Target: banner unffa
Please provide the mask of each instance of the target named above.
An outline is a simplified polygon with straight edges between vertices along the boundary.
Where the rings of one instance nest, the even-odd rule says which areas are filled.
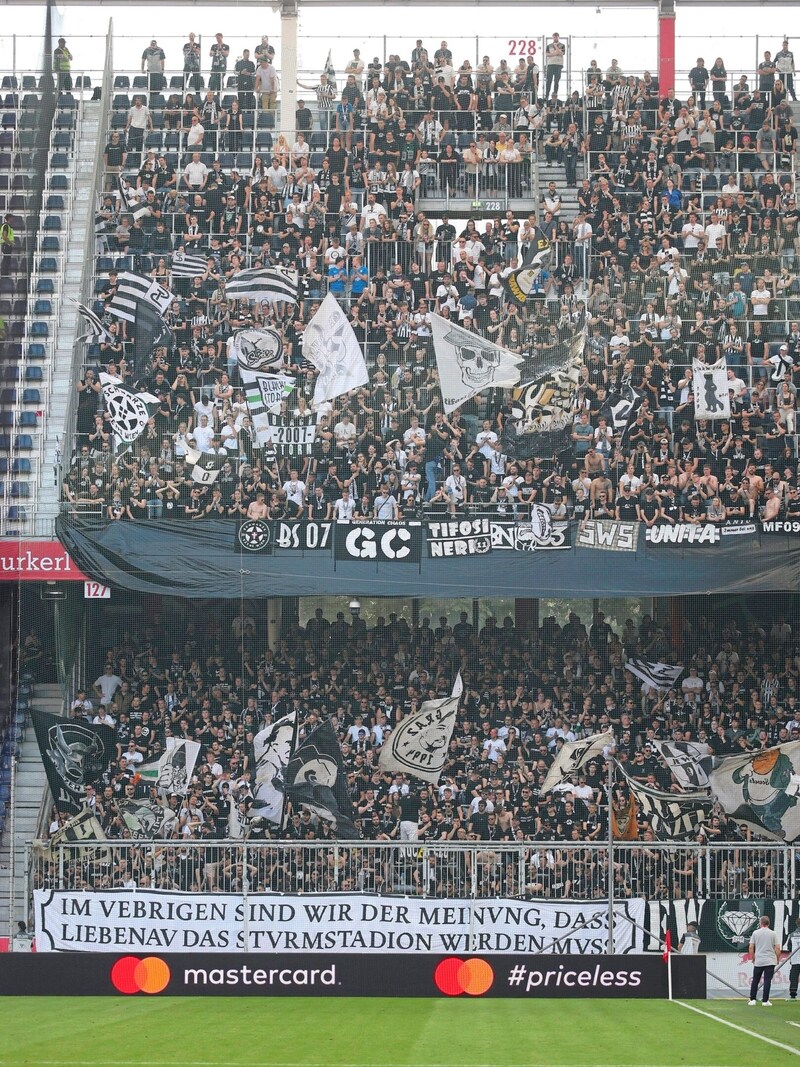
[[[250,895],[245,903],[239,895],[199,894],[155,890],[83,893],[37,889],[34,894],[37,951],[118,952],[128,950],[168,953],[189,951],[220,952],[246,950],[253,952],[422,953],[541,953],[560,937],[558,948],[562,953],[601,954],[607,947],[607,904],[600,902],[438,899],[377,897],[364,894],[333,894],[314,896]],[[644,900],[629,900],[616,907],[615,951],[621,954],[643,950]]]

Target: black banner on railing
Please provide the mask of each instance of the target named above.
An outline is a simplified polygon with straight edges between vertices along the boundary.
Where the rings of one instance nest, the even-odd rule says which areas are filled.
[[[392,997],[587,998],[664,999],[668,994],[667,967],[660,956],[494,956],[465,954],[458,956],[309,954],[305,955],[243,954],[208,955],[201,953],[155,956],[144,952],[138,955],[78,954],[0,954],[0,996],[258,996]],[[673,996],[690,999],[706,998],[705,959],[701,955],[673,959]]]

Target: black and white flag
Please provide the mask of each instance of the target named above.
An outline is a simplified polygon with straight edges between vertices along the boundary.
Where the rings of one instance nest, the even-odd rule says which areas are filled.
[[[108,304],[108,311],[119,318],[132,323],[136,322],[139,305],[144,304],[156,310],[159,315],[163,317],[175,297],[170,291],[153,279],[131,272],[121,272],[118,277],[117,291]]]
[[[277,455],[289,457],[310,455],[316,434],[317,414],[290,417],[266,412],[253,416],[253,423],[259,445],[274,449]]]
[[[293,711],[280,719],[263,727],[255,736],[253,740],[255,759],[255,778],[253,802],[249,810],[250,818],[261,818],[279,827],[283,825],[286,788],[285,782],[287,768],[296,743],[297,721],[297,712]]]
[[[115,732],[111,727],[66,719],[45,711],[33,709],[31,713],[34,728],[48,782],[57,810],[75,814],[83,807],[86,785],[95,785],[106,771],[116,755]]]
[[[240,373],[276,373],[285,366],[284,355],[284,343],[280,333],[272,327],[242,329],[234,334],[234,346]]]
[[[80,316],[86,320],[87,332],[77,340],[81,341],[87,341],[93,344],[100,344],[112,342],[114,338],[106,328],[99,317],[92,310],[78,301],[77,306],[77,310]]]
[[[702,742],[668,741],[654,741],[653,745],[681,787],[688,790],[703,788],[709,786],[708,766],[702,762],[713,754],[710,746]]]
[[[345,839],[357,839],[359,835],[354,823],[354,811],[348,788],[347,775],[338,741],[330,721],[326,720],[312,732],[293,754],[286,769],[286,795],[295,813],[306,808],[323,820],[332,824],[335,837]]]
[[[712,420],[717,419],[730,419],[731,413],[726,361],[724,357],[711,366],[697,359],[693,359],[693,388],[695,417]]]
[[[170,270],[173,277],[183,277],[192,278],[202,276],[207,272],[208,264],[206,257],[199,255],[193,255],[180,252],[175,252],[172,257]]]
[[[618,393],[611,394],[600,411],[600,416],[605,417],[612,425],[616,436],[621,439],[624,435],[629,425],[635,418],[643,398],[643,393],[626,384]]]
[[[121,201],[122,211],[132,216],[135,221],[151,215],[150,207],[146,204],[137,189],[120,174],[118,184]]]
[[[477,394],[492,388],[516,386],[520,380],[519,366],[523,361],[522,357],[475,334],[434,313],[431,318],[434,349],[439,375],[444,411],[449,413]]]
[[[167,749],[158,760],[152,763],[140,765],[137,774],[145,783],[158,789],[160,795],[166,797],[173,793],[181,796],[185,795],[192,777],[201,746],[198,742],[190,740],[167,738]]]
[[[572,776],[590,761],[600,756],[605,757],[613,748],[615,743],[612,731],[609,730],[580,740],[566,743],[562,746],[549,770],[540,790],[541,795],[551,792],[557,787],[570,780]]]
[[[671,840],[694,836],[698,830],[710,817],[714,804],[713,798],[707,793],[694,793],[674,794],[647,786],[627,776],[623,770],[626,782],[637,802],[639,809],[639,818],[649,822],[655,835],[660,839]]]
[[[289,268],[270,266],[266,267],[241,270],[226,283],[225,294],[228,299],[248,298],[260,302],[287,302],[296,303],[298,296],[298,271]]]
[[[158,405],[159,398],[147,392],[133,393],[122,384],[122,380],[101,371],[98,378],[102,388],[104,403],[114,435],[116,448],[134,442],[145,430],[149,417],[149,405]]]
[[[447,759],[449,746],[463,689],[463,681],[458,673],[450,696],[424,702],[414,715],[404,718],[382,745],[379,758],[379,768],[384,772],[409,774],[437,785]]]
[[[190,474],[194,482],[206,486],[211,485],[216,481],[222,467],[228,459],[228,455],[221,455],[214,453],[202,452],[193,448],[186,448],[186,462],[191,465]]]
[[[264,375],[242,370],[240,374],[245,388],[245,396],[250,414],[252,418],[266,412],[275,414],[279,412],[281,403],[291,394],[295,385],[295,379],[284,375]]]
[[[650,662],[634,656],[626,661],[625,667],[648,687],[660,691],[667,691],[673,687],[683,671],[683,666],[673,666],[658,662]]]
[[[143,840],[163,840],[172,837],[178,823],[178,814],[167,805],[149,800],[119,800],[116,806],[132,839]]]

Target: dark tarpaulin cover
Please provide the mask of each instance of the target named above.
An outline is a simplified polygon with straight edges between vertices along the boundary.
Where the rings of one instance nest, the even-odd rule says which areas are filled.
[[[231,598],[242,589],[249,597],[327,595],[474,597],[483,589],[499,597],[574,597],[667,595],[736,592],[796,591],[800,586],[800,539],[780,535],[730,536],[715,544],[651,544],[641,535],[636,552],[599,551],[578,546],[564,551],[500,552],[444,559],[422,559],[420,565],[335,561],[331,551],[276,550],[273,556],[233,551],[235,526],[232,520],[115,522],[61,516],[57,521],[57,535],[79,568],[91,578],[103,584],[141,592],[197,598]]]

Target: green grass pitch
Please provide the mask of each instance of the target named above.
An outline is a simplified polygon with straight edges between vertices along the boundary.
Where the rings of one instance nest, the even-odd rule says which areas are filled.
[[[5,998],[0,1007],[0,1065],[18,1067],[214,1067],[238,1063],[253,1067],[410,1067],[415,1064],[442,1067],[535,1067],[612,1067],[782,1067],[800,1060],[800,1002],[777,1001],[772,1009],[748,1006],[745,1000],[691,1002],[711,1019],[676,1003],[657,1001],[570,1000],[491,1000],[268,998]],[[720,1019],[751,1032],[733,1029]]]

